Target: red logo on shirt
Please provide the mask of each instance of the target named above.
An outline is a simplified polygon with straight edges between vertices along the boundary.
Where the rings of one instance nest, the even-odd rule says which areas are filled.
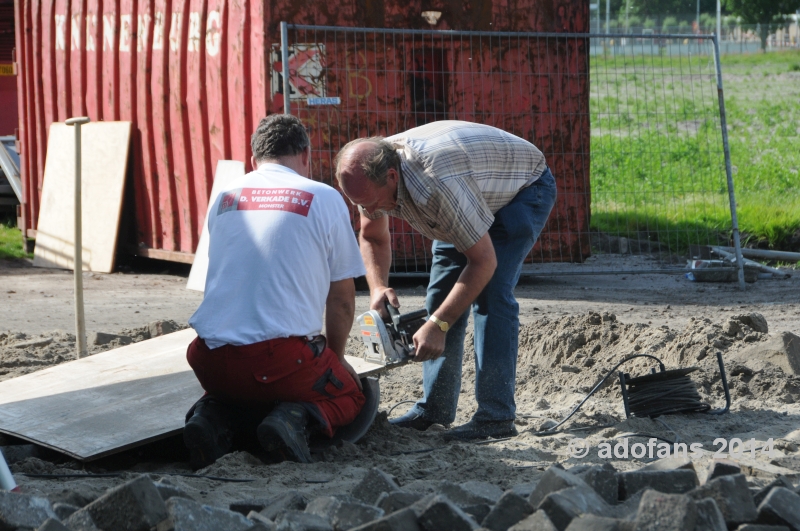
[[[299,214],[307,217],[315,194],[303,190],[284,188],[243,188],[240,194],[237,210],[250,210],[275,211],[275,210]]]
[[[233,206],[236,199],[236,192],[234,192],[225,194],[221,200],[220,209],[223,210],[231,208]]]

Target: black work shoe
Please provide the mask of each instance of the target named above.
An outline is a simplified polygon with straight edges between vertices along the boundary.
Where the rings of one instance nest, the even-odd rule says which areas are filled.
[[[190,462],[193,469],[203,468],[213,463],[231,450],[233,439],[233,432],[224,416],[224,405],[210,401],[201,401],[195,407],[192,415],[187,421],[184,428],[183,437],[185,445],[190,451]]]
[[[411,411],[402,416],[394,419],[389,419],[390,424],[398,427],[414,429],[420,431],[424,431],[435,423],[425,419],[420,415]]]
[[[280,453],[284,459],[302,463],[313,463],[306,437],[306,428],[308,424],[308,414],[306,410],[301,404],[285,402],[280,404],[262,421],[257,430],[258,439],[263,449],[270,453]]]
[[[513,420],[505,421],[477,421],[473,419],[467,423],[445,432],[444,437],[444,441],[466,441],[490,438],[502,438],[516,436],[518,433]]]

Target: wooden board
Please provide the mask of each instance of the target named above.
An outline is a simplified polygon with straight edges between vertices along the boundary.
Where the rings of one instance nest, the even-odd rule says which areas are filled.
[[[208,215],[218,195],[227,185],[231,180],[245,175],[245,167],[243,162],[230,160],[219,160],[217,166],[213,185],[203,228],[187,283],[187,289],[199,291],[204,291],[208,265],[209,234],[208,229]]]
[[[84,270],[108,273],[113,271],[127,165],[131,130],[131,122],[95,122],[81,126],[82,253]],[[74,197],[75,137],[74,128],[61,123],[53,123],[50,128],[41,202],[34,255],[34,266],[74,269]]]
[[[0,383],[0,431],[58,451],[83,461],[89,461],[182,432],[185,414],[203,392],[186,360],[186,349],[196,335],[193,329],[185,330],[148,340],[49,368]],[[382,373],[385,368],[348,355],[348,360],[362,377]]]

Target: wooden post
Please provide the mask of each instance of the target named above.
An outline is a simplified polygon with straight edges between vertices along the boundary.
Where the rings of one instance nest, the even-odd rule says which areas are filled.
[[[74,221],[75,226],[74,247],[74,289],[76,332],[76,355],[78,359],[87,356],[86,333],[85,326],[83,292],[82,271],[82,217],[81,194],[81,125],[90,122],[89,117],[77,117],[66,120],[66,125],[75,127],[75,168]]]

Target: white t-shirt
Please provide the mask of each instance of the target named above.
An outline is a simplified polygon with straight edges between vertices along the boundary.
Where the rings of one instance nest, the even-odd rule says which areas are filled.
[[[340,193],[328,185],[308,179],[281,165],[266,163],[257,170],[231,182],[227,190],[222,191],[210,211],[208,223],[210,238],[208,271],[203,302],[188,322],[211,349],[227,344],[242,346],[276,338],[317,335],[322,331],[323,316],[330,283],[363,275],[365,271],[345,203]]]

